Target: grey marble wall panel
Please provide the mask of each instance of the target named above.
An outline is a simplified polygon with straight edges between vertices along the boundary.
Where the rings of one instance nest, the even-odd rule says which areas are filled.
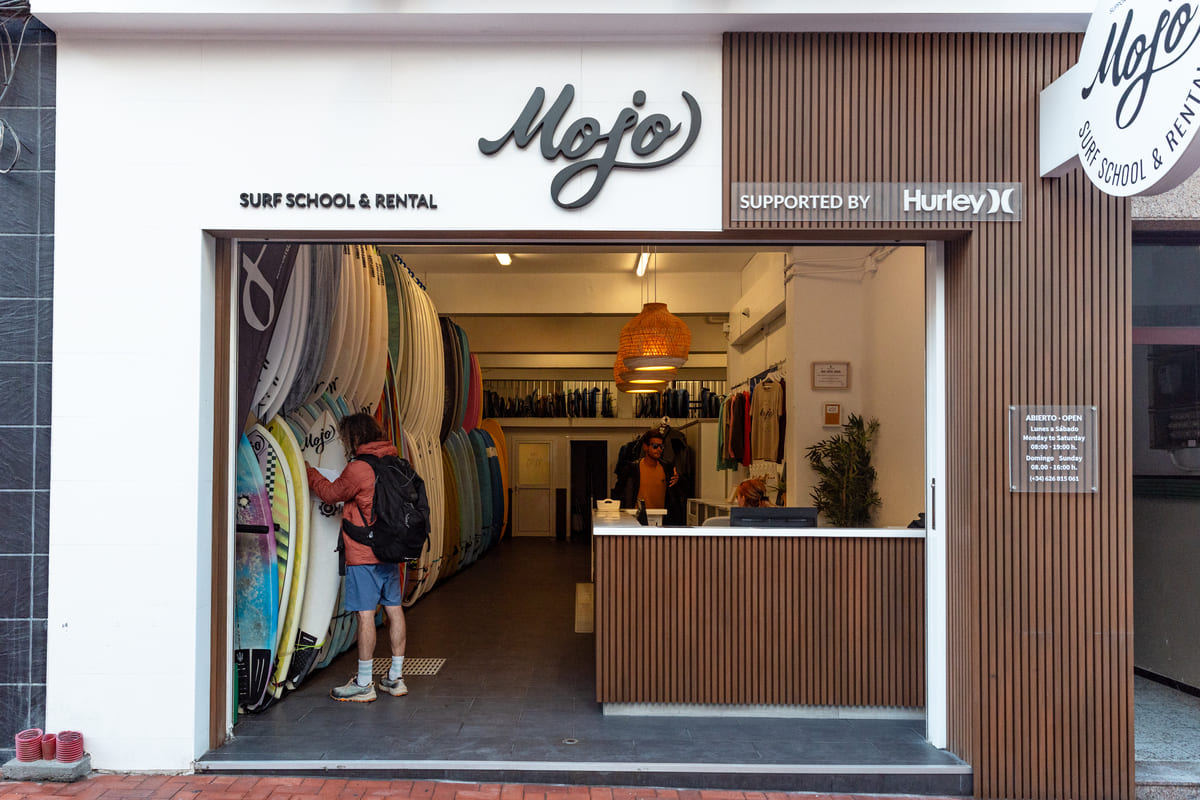
[[[50,486],[50,470],[49,458],[51,438],[51,429],[47,427],[36,427],[34,431],[34,450],[33,454],[34,476],[33,489],[48,490]]]
[[[0,298],[26,298],[35,297],[38,284],[38,238],[31,234],[0,234]]]
[[[31,582],[32,556],[13,556],[0,556],[0,618],[13,619],[29,619],[31,604],[30,580]]]
[[[0,721],[7,722],[11,720],[28,720],[31,694],[27,688],[17,685],[6,685],[0,684]],[[17,732],[31,726],[25,723],[16,728],[8,727],[3,730],[12,732],[0,740],[8,749],[0,749],[0,758],[11,759],[15,753],[15,743],[13,738]]]
[[[35,300],[36,306],[37,325],[36,332],[36,359],[40,362],[49,362],[52,357],[53,311],[53,301],[46,299]]]
[[[0,426],[21,425],[30,425],[34,423],[34,405],[36,389],[36,374],[35,365],[31,363],[0,363]]]
[[[35,364],[35,379],[34,383],[36,390],[35,424],[46,426],[50,424],[52,373],[51,365],[46,362]]]
[[[34,358],[36,337],[35,322],[36,314],[35,301],[31,299],[0,299],[0,362],[31,362]]]
[[[49,508],[49,491],[42,490],[33,493],[33,501],[34,505],[32,525],[33,553],[38,554],[48,554]],[[48,454],[43,454],[43,457],[48,459]]]
[[[33,488],[34,432],[34,428],[0,428],[0,490],[11,489],[28,490]]]
[[[43,107],[40,112],[39,136],[43,139],[48,138],[52,143],[56,136],[56,111],[53,107],[47,108]],[[39,152],[39,168],[43,170],[54,170],[56,163],[56,151],[54,147],[42,148]]]
[[[0,763],[14,756],[12,734],[28,727],[42,727],[45,719],[49,484],[54,242],[53,231],[56,121],[55,34],[35,20],[28,25],[9,89],[0,103],[0,115],[18,134],[24,149],[13,172],[0,176],[0,732]],[[15,40],[22,27],[10,25],[6,28]]]
[[[30,621],[26,620],[0,620],[0,676],[6,676],[18,674],[28,674],[30,669],[29,656],[31,637]]]
[[[0,118],[4,118],[10,133],[0,140],[0,165],[6,168],[12,165],[13,172],[26,171],[39,171],[40,165],[41,110],[34,108],[12,108],[6,103],[0,110]]]
[[[37,264],[37,298],[52,299],[54,283],[54,236],[50,234],[43,234],[38,236]]]
[[[30,681],[35,684],[44,684],[46,679],[46,646],[47,622],[43,619],[33,619],[31,623],[31,646]],[[38,719],[43,719],[39,715]]]
[[[47,619],[48,583],[48,555],[33,555],[32,560],[32,565],[30,581],[31,587],[31,596],[30,601],[31,607],[30,614],[33,619],[43,620]]]
[[[34,493],[30,491],[0,491],[0,555],[27,555],[33,552],[33,535],[31,529],[35,507]]]
[[[54,227],[55,173],[44,171],[38,173],[39,177],[39,191],[38,202],[39,216],[37,228],[39,234],[53,233]]]
[[[40,207],[40,181],[41,173],[34,171],[15,171],[3,176],[6,191],[0,192],[0,233],[22,233],[31,234],[40,232],[38,227]]]

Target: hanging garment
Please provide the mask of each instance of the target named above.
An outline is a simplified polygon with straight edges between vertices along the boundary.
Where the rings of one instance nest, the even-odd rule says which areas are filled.
[[[781,437],[780,422],[784,414],[782,387],[776,381],[768,379],[757,385],[752,395],[751,406],[751,458],[778,463]]]

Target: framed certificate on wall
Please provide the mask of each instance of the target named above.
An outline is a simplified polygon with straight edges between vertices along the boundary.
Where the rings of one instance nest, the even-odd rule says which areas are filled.
[[[850,362],[812,362],[812,389],[849,389],[850,375]]]

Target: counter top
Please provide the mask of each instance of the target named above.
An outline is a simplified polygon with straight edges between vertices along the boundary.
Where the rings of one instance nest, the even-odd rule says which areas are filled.
[[[925,529],[893,528],[833,528],[829,527],[801,528],[734,527],[718,526],[681,527],[669,526],[657,527],[639,525],[635,519],[632,510],[622,510],[619,515],[603,514],[593,511],[593,535],[598,536],[696,537],[722,538],[731,537],[841,538],[872,538],[925,539]]]

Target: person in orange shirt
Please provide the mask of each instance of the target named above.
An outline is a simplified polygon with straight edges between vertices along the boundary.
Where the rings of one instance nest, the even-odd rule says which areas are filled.
[[[652,429],[642,436],[642,457],[638,460],[627,464],[614,494],[619,494],[622,507],[635,508],[638,500],[644,500],[646,508],[668,508],[667,498],[668,490],[676,486],[679,478],[672,465],[665,463],[661,460],[665,441],[663,435]],[[679,524],[683,522],[668,519],[667,524]]]

